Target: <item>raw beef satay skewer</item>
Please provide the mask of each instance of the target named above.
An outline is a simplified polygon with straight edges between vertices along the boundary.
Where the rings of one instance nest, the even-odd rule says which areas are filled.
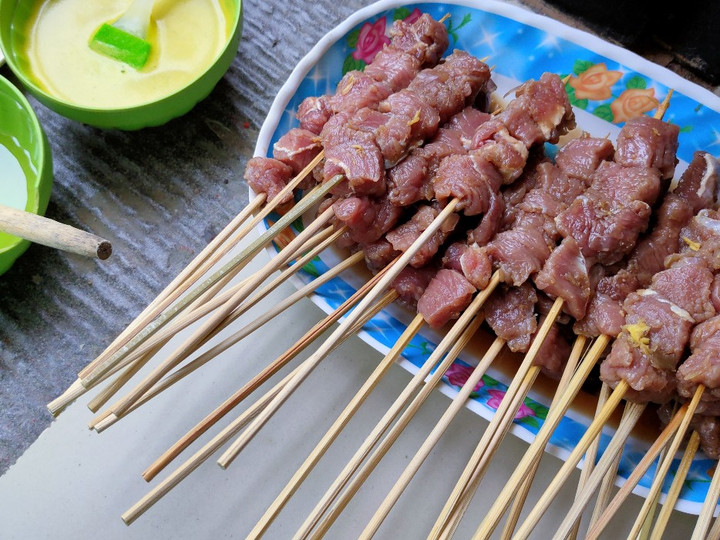
[[[570,301],[565,306],[572,315],[579,316],[586,303],[582,298],[590,292],[586,256],[608,264],[619,258],[631,248],[640,231],[646,226],[650,211],[649,203],[653,203],[660,190],[660,172],[647,166],[635,165],[625,152],[616,156],[617,164],[603,163],[596,173],[591,188],[581,197],[575,200],[565,212],[561,213],[556,221],[560,230],[566,237],[560,247],[555,249],[534,282],[541,288],[560,295],[555,303],[562,306],[566,298]],[[482,525],[494,529],[500,517],[500,507],[506,508],[513,496],[510,484],[494,505],[494,510]],[[596,216],[590,223],[593,227],[576,227],[587,220],[577,220],[585,213]],[[663,149],[668,143],[672,148],[672,128],[663,129],[670,133],[670,142],[664,137],[659,137]],[[614,213],[599,212],[599,206],[608,206],[615,209]],[[630,228],[619,233],[620,221],[624,221],[623,225]],[[666,162],[659,158],[659,168],[666,169]],[[607,237],[599,233],[603,230],[616,233]],[[639,172],[646,181],[641,183],[635,176]],[[574,252],[570,262],[566,262],[568,251]],[[548,437],[550,428],[546,422],[543,427]],[[601,192],[608,187],[615,190],[608,193]],[[636,202],[628,202],[627,197],[636,198]],[[623,163],[628,163],[629,167],[625,171]],[[580,245],[576,240],[575,235],[581,239]],[[523,376],[529,367],[524,366]],[[623,129],[633,129],[630,124]],[[538,449],[545,444],[538,442]],[[526,459],[534,461],[534,456]],[[578,388],[571,388],[574,393]],[[666,124],[657,126],[663,128]]]
[[[562,101],[567,101],[562,84],[557,82],[564,100],[554,102],[555,108],[547,107],[547,95],[546,100],[545,118],[535,110],[535,122],[528,111],[525,111],[526,126],[536,126],[536,131],[549,137],[556,138],[572,120],[572,114],[569,106]],[[509,168],[512,164],[507,161],[503,162],[500,156],[503,149],[510,152],[509,146],[502,146],[507,143],[513,137],[506,132],[503,136],[501,130],[506,129],[501,125],[496,125],[494,129],[489,131],[490,134],[496,133],[500,133],[499,140],[488,140],[488,135],[479,139],[486,141],[490,144],[476,155],[471,157],[479,158],[484,157],[485,163],[499,165],[507,176],[512,179],[516,178],[518,173],[512,173]],[[477,201],[476,197],[486,197],[485,193],[487,189],[486,185],[480,177],[481,183],[473,190],[472,185],[468,188],[461,186],[451,186],[452,189],[459,189],[462,196],[462,204],[466,207],[473,205],[477,206]],[[552,92],[556,89],[553,85],[555,82],[551,75],[547,75],[542,78],[540,83],[533,83],[536,85],[525,85],[523,89],[518,92],[519,96],[523,96],[534,95],[535,88],[540,88],[544,85],[553,97],[557,98],[558,92]],[[514,117],[516,121],[523,116],[517,113],[518,109],[514,107]],[[461,277],[458,273],[448,270],[443,276],[457,275]],[[446,318],[439,322],[433,319],[434,323],[441,325],[448,319]],[[535,143],[535,138],[529,138],[530,144]],[[482,210],[474,209],[474,213],[482,212]],[[542,125],[545,129],[541,131],[538,125]],[[521,99],[515,102],[522,103]],[[442,163],[439,169],[442,169],[443,165]],[[453,195],[451,191],[448,195]],[[397,238],[395,241],[398,244]]]
[[[355,110],[360,106],[370,105],[373,98],[376,104],[390,92],[406,87],[422,67],[435,65],[447,47],[448,43],[447,31],[442,23],[435,22],[427,15],[422,15],[415,23],[409,24],[399,21],[393,24],[391,44],[378,53],[376,60],[366,68],[367,74],[351,72],[337,95],[325,97],[325,102],[329,103],[328,116],[335,110]],[[318,151],[315,141],[298,132],[284,137],[277,146],[277,154],[282,160],[269,161],[265,168],[259,163],[251,162],[248,173],[258,195],[241,215],[245,218],[265,200],[275,199],[252,223],[257,223],[279,203],[286,202],[292,191],[313,169],[323,156],[311,157]],[[84,393],[88,380],[96,368],[103,365],[117,350],[128,342],[167,306],[167,300],[155,300],[132,325],[132,329],[123,333],[93,362],[80,372],[78,381],[71,386],[65,394],[47,405],[53,414],[59,413],[65,406]],[[189,277],[183,272],[161,295],[167,298],[171,288],[176,291],[179,285]],[[321,128],[323,124],[318,124],[318,116],[305,107],[307,121]],[[212,243],[214,250],[225,238],[238,220],[234,220],[233,224],[219,236],[220,241]],[[255,225],[244,228],[229,244],[233,245],[248,232],[253,229]],[[208,256],[207,251],[190,265],[195,266]],[[353,84],[348,88],[349,81],[363,80],[365,84]],[[220,257],[216,257],[211,264],[204,265],[205,272]],[[292,172],[296,173],[295,181],[290,182]],[[375,87],[388,88],[379,93]],[[195,278],[192,283],[202,274],[195,271]]]
[[[292,379],[302,368],[302,364],[295,368],[269,391],[174,471],[127,511],[122,516],[123,521],[128,525],[134,521],[143,514],[171,490],[216,452],[236,434],[251,422],[268,404]],[[315,334],[320,333],[336,321],[335,314],[331,314],[315,326],[312,331],[307,334],[308,339],[287,352],[287,356],[294,356],[315,339]],[[358,321],[358,325],[364,324],[385,306],[385,301],[380,301]],[[167,455],[164,455],[145,472],[146,476],[154,469],[154,475],[168,463]],[[343,340],[351,336],[359,329],[355,326],[343,336]],[[412,332],[408,331],[402,337],[408,340],[412,338]],[[343,306],[351,307],[353,303],[349,299]],[[367,292],[371,287],[367,286],[362,292]],[[404,344],[396,350],[398,355]],[[184,448],[192,441],[186,441]],[[372,280],[367,284],[374,284]]]
[[[503,347],[506,337],[509,341],[511,350],[527,352],[531,341],[531,335],[536,331],[534,305],[537,298],[529,285],[510,290],[506,295],[497,290],[485,308],[486,318],[499,337],[493,347]],[[525,197],[532,201],[534,193],[558,193],[569,192],[570,201],[577,195],[562,182],[559,174],[549,174],[552,170],[552,164],[540,162],[536,168],[524,173],[532,181],[522,180],[520,188],[526,192]],[[374,519],[376,527],[383,519],[414,474],[454,414],[448,414],[436,428],[408,467],[379,510]],[[545,346],[538,355],[538,359],[547,357],[550,364],[555,362],[549,358],[557,358],[558,364],[564,360],[566,349],[553,347],[556,343],[554,339],[545,341]],[[523,206],[524,198],[516,207],[507,208],[506,212],[512,214],[525,212],[532,213],[535,207],[529,205]],[[460,262],[465,256],[468,248],[456,248],[456,266],[461,266]],[[521,320],[506,321],[505,312],[518,315]],[[533,292],[532,300],[527,292],[527,287]],[[537,373],[533,373],[530,380],[534,380]],[[511,309],[504,300],[510,301]],[[593,158],[586,157],[589,162]],[[498,325],[505,325],[501,329]]]
[[[364,71],[353,70],[345,74],[338,84],[334,95],[306,98],[300,105],[297,112],[300,128],[291,129],[273,147],[274,158],[256,157],[250,160],[245,175],[247,182],[261,198],[264,193],[268,201],[277,199],[280,204],[291,201],[291,194],[276,198],[277,193],[288,183],[293,174],[304,168],[303,163],[313,156],[323,152],[319,136],[325,124],[335,114],[344,113],[351,114],[362,108],[377,109],[379,103],[393,93],[405,89],[423,68],[435,67],[449,44],[447,30],[441,22],[434,21],[429,15],[423,14],[417,21],[409,24],[403,21],[395,21],[390,31],[391,40],[375,57]],[[312,175],[305,174],[301,179],[306,184],[313,182]]]
[[[714,277],[701,252],[692,252],[693,256],[679,258],[669,269],[656,274],[652,281],[650,289],[643,289],[628,296],[624,306],[627,316],[625,325],[610,354],[603,363],[603,368],[609,366],[634,365],[645,370],[648,377],[657,382],[643,390],[645,394],[641,395],[629,385],[626,378],[622,377],[616,387],[614,394],[629,395],[637,401],[663,400],[663,396],[671,396],[674,376],[667,373],[680,359],[693,324],[707,319],[716,311],[710,300],[710,288]],[[659,490],[674,456],[670,451],[662,465],[633,529],[638,532],[655,495]],[[554,495],[554,491],[546,491],[531,516],[535,520],[525,528],[527,534]],[[616,380],[615,368],[601,369],[601,376],[606,380],[612,376],[611,384]],[[574,508],[560,527],[561,532],[568,525],[568,521],[576,518],[582,508]],[[687,412],[692,415],[702,392],[696,392],[692,405]],[[555,478],[562,478],[563,470]],[[624,356],[628,361],[620,361]],[[607,510],[603,515],[607,518]]]

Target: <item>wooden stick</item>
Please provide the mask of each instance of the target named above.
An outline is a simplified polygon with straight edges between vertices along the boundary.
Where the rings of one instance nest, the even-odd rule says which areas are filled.
[[[703,540],[706,536],[712,519],[718,504],[718,500],[720,497],[720,466],[716,466],[705,500],[702,506],[691,540]]]
[[[647,540],[649,537],[654,519],[654,515],[660,500],[661,493],[659,490],[652,499],[651,506],[649,510],[646,514],[636,540]],[[668,450],[667,446],[662,449],[657,462],[661,463],[665,460]],[[656,470],[653,480],[657,479],[658,470]],[[606,503],[604,504],[607,505],[609,501],[609,496]],[[676,406],[674,413],[677,408]]]
[[[108,259],[112,252],[112,247],[109,241],[82,230],[33,213],[0,204],[0,231],[38,244],[68,252],[102,260]]]
[[[210,300],[201,295],[190,307],[197,305],[197,309],[189,309],[190,313],[185,313],[150,337],[127,356],[105,375],[97,379],[93,386],[109,377],[116,369],[141,360],[145,363],[176,334],[226,303],[239,291],[247,287],[251,275],[216,298]],[[344,232],[344,227],[336,231],[330,226],[310,239],[303,247],[311,250],[295,263],[291,265],[254,295],[242,303],[210,334],[206,337],[201,346],[250,309],[269,294],[280,284],[293,275],[318,253],[328,246]],[[89,403],[89,407],[94,413],[122,387],[119,380],[115,384]],[[229,273],[227,277],[217,283],[207,291],[211,296],[224,286],[233,276]],[[288,263],[282,259],[291,259],[296,253],[286,248],[283,257],[275,260],[278,265]],[[315,287],[322,285],[322,281],[315,284]],[[136,372],[140,367],[130,370]]]
[[[224,305],[219,308],[171,354],[133,389],[123,398],[112,407],[113,415],[120,417],[170,369],[174,367],[194,351],[212,331],[228,317],[233,310],[251,294],[255,287],[264,281],[269,273],[274,271],[278,262],[283,260],[282,251],[276,257],[272,259],[258,272],[253,274],[245,286],[235,293]],[[293,250],[302,245],[306,240],[314,235],[333,215],[332,208],[328,208],[320,217],[315,220],[301,233],[288,244],[288,249]]]
[[[363,296],[379,281],[386,270],[383,270],[366,283],[330,314],[316,324],[286,352],[268,366],[207,416],[151,465],[142,475],[149,482],[155,476],[188,446],[261,385],[290,361],[352,308],[359,299]]]
[[[576,501],[586,485],[589,478],[594,470],[600,443],[600,438],[598,435],[593,441],[585,455],[583,467],[581,472],[575,497]],[[603,488],[608,488],[614,484],[614,476],[609,474],[603,480],[594,507],[590,523],[593,523],[604,509],[609,499],[605,500],[607,491]],[[602,410],[611,392],[610,386],[604,382],[602,383],[595,411],[595,416]],[[571,532],[577,536],[581,522],[581,518],[578,518],[575,522],[574,526]]]
[[[707,540],[720,540],[720,517],[714,519],[715,520],[710,531],[707,536]]]
[[[476,297],[471,304],[460,317],[423,365],[414,376],[374,428],[322,497],[295,535],[296,539],[307,537],[350,479],[362,462],[402,410],[410,401],[412,395],[430,374],[437,363],[471,320],[470,310],[474,309],[474,305],[482,304],[489,295],[482,291]],[[499,282],[499,275],[493,277],[493,281]]]
[[[482,473],[478,467],[484,455],[490,450],[497,447],[501,441],[502,437],[495,437],[497,430],[507,427],[516,413],[508,414],[515,398],[522,387],[530,382],[526,379],[533,366],[534,360],[545,338],[563,306],[563,300],[559,298],[553,305],[543,324],[539,329],[530,348],[526,354],[496,412],[484,433],[440,514],[431,532],[431,537],[436,538],[449,522],[449,518],[458,510],[462,513],[461,507],[466,506],[459,503],[462,497],[466,495],[473,479],[477,479],[477,486]],[[456,516],[452,521],[457,525],[460,516]],[[537,373],[534,369],[531,375],[533,380]]]
[[[264,534],[277,515],[296,491],[357,411],[362,404],[420,329],[424,323],[423,315],[417,314],[389,352],[375,369],[337,419],[322,438],[310,454],[266,511],[250,533],[247,538],[258,538]]]
[[[361,538],[369,538],[373,536],[403,492],[457,414],[462,410],[475,387],[505,345],[505,341],[501,338],[496,338],[459,392],[407,466],[362,533]]]
[[[522,480],[526,471],[535,461],[539,460],[549,439],[585,380],[611,339],[606,336],[599,336],[573,376],[567,388],[560,398],[555,409],[549,412],[541,428],[507,483],[496,499],[483,524],[484,530],[494,530],[511,501],[516,487]]]
[[[301,369],[303,364],[300,364],[269,391],[212,439],[152,490],[122,515],[123,521],[128,525],[138,518],[205,461],[258,415],[272,400],[284,386],[288,384]],[[380,303],[364,313],[361,320],[365,320],[370,318],[384,307],[381,301]],[[342,340],[335,345],[337,346],[354,333],[355,327],[351,331],[344,333]]]
[[[483,320],[483,316],[476,316],[467,325],[467,320],[461,324],[462,332],[452,332],[459,329],[455,324],[448,335],[453,334],[452,342],[441,343],[443,350],[447,350],[448,346],[452,346],[430,377],[387,434],[363,465],[361,460],[356,460],[356,456],[365,457],[379,440],[368,437],[349,465],[354,470],[358,470],[356,476],[351,479],[347,477],[343,483],[348,485],[330,509],[327,515],[312,535],[313,540],[324,537],[328,530],[339,516],[367,478],[379,463],[430,394],[441,380],[443,375],[467,344],[479,327]],[[471,310],[475,315],[480,309],[477,302],[472,308],[468,307],[466,311]],[[377,429],[384,432],[388,428],[388,424]],[[486,369],[488,362],[480,369]]]
[[[688,472],[699,446],[700,438],[698,432],[693,430],[682,458],[674,477],[673,482],[669,490],[650,537],[650,540],[661,540],[673,509],[681,491]]]
[[[645,404],[636,404],[631,402],[626,404],[622,419],[616,431],[597,465],[589,476],[583,488],[576,496],[573,504],[555,533],[554,538],[565,538],[571,532],[579,518],[603,479],[610,476],[608,473],[616,459],[621,454],[627,439],[645,409]],[[611,478],[616,477],[612,474]]]
[[[675,436],[669,448],[664,460],[662,460],[660,466],[657,471],[649,492],[637,517],[631,532],[631,537],[636,537],[639,533],[645,519],[652,505],[654,499],[659,496],[667,474],[672,464],[675,454],[683,440],[691,419],[695,412],[705,388],[703,385],[699,385],[689,405],[682,423]]]
[[[303,370],[290,385],[283,388],[270,405],[263,411],[231,446],[218,462],[223,466],[227,466],[232,460],[267,422],[324,357],[328,354],[329,350],[334,347],[334,342],[342,335],[346,328],[352,326],[366,308],[373,302],[375,297],[387,288],[416,253],[439,228],[454,211],[460,200],[456,198],[449,202],[446,206],[427,228],[399,259],[360,303],[358,306],[318,349],[311,357],[312,361],[305,364]]]
[[[266,194],[258,194],[201,252],[158,296],[133,322],[130,327],[136,327],[132,333],[128,332],[122,344],[126,342],[149,323],[210,269],[236,245],[254,229],[259,222],[269,215],[288,194],[292,192],[322,159],[324,155],[322,151],[294,178],[244,227],[228,241],[230,237],[266,200]],[[102,362],[103,356],[108,357],[119,349],[114,343],[109,348],[79,374],[80,378],[86,378]]]
[[[220,269],[198,285],[184,297],[178,300],[176,304],[164,311],[153,320],[147,324],[122,346],[109,356],[92,363],[92,370],[80,378],[61,396],[48,405],[50,412],[56,414],[80,395],[84,393],[80,387],[88,387],[96,379],[102,376],[121,360],[127,352],[142,342],[177,315],[215,283],[231,272],[237,272],[272,239],[306,211],[344,179],[342,175],[338,175],[322,184],[317,186],[283,216],[278,221]]]
[[[79,377],[82,378],[90,374],[104,359],[108,358],[133,337],[153,318],[163,310],[169,297],[178,291],[184,290],[183,285],[190,280],[197,280],[197,271],[203,264],[235,231],[242,223],[265,202],[265,194],[257,197],[246,206],[188,265],[128,326],[98,357],[79,372]]]
[[[318,288],[349,268],[364,260],[364,255],[359,252],[340,262],[335,267],[304,286],[244,327],[203,353],[193,360],[156,383],[144,394],[122,415],[115,415],[116,419],[122,418],[201,367],[211,360],[260,328],[301,299],[311,294]],[[238,311],[234,312],[204,339],[200,346],[204,345],[241,315]],[[103,423],[105,429],[111,424]]]
[[[690,403],[684,403],[651,446],[607,507],[596,523],[589,529],[586,538],[597,538],[607,525],[609,521],[635,487],[651,465],[676,432],[686,431],[692,415],[686,415]]]
[[[501,540],[509,540],[512,536],[514,530],[516,526],[531,486],[539,466],[539,460],[529,470],[523,483],[515,498],[501,535]],[[575,340],[568,359],[548,410],[550,410],[557,405],[559,397],[567,386],[582,356],[587,340],[586,336],[578,335]]]

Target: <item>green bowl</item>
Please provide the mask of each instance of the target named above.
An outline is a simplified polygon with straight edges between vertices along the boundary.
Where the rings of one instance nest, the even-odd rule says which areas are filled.
[[[47,138],[30,104],[18,89],[6,79],[0,76],[0,144],[5,148],[0,148],[3,153],[0,157],[0,169],[4,174],[8,174],[8,164],[1,166],[8,151],[20,166],[25,176],[27,201],[24,210],[42,215],[46,211],[50,196],[53,179],[52,161],[51,152]],[[6,272],[14,262],[29,246],[31,242],[0,232],[0,274]]]
[[[27,89],[42,103],[52,110],[64,116],[83,123],[101,128],[111,129],[134,130],[163,124],[190,111],[198,102],[207,97],[229,67],[236,55],[242,31],[242,0],[229,0],[227,4],[232,7],[231,13],[233,30],[223,49],[208,68],[185,87],[161,99],[133,107],[110,109],[86,107],[64,100],[50,94],[36,84],[30,74],[27,60],[23,55],[19,45],[23,37],[21,29],[25,28],[25,24],[32,11],[32,7],[39,0],[0,0],[0,45],[9,67]]]

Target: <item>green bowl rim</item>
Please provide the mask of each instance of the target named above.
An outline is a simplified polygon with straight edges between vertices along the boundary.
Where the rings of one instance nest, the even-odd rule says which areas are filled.
[[[137,113],[148,107],[155,107],[161,105],[166,101],[174,98],[177,94],[194,85],[210,71],[225,53],[233,41],[243,21],[243,0],[237,0],[237,7],[233,12],[233,20],[230,28],[232,29],[222,47],[205,70],[200,73],[192,80],[170,94],[156,100],[128,107],[108,108],[99,108],[85,106],[59,98],[49,93],[32,81],[16,63],[12,51],[6,50],[2,36],[2,28],[0,24],[0,50],[4,54],[6,63],[15,75],[28,90],[48,101],[56,103],[61,106],[71,108],[83,113],[116,113],[124,111],[130,114]],[[0,0],[0,5],[4,2],[9,2],[13,0]],[[24,0],[15,0],[16,4]],[[11,36],[7,36],[9,45]]]
[[[34,184],[36,195],[35,201],[27,201],[32,204],[29,209],[27,203],[24,210],[40,215],[44,215],[48,205],[53,182],[52,170],[46,175],[48,163],[52,163],[52,153],[44,130],[32,106],[21,90],[8,79],[0,74],[0,86],[7,88],[12,95],[21,103],[24,113],[29,117],[33,131],[38,135],[37,152],[38,152],[37,175],[31,179],[26,179],[26,183]],[[4,248],[0,248],[0,275],[10,268],[18,257],[22,255],[31,243],[23,239],[18,239]]]

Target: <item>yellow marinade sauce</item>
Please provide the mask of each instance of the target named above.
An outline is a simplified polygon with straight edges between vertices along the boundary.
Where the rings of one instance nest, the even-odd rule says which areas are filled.
[[[170,95],[184,87],[203,73],[220,53],[232,32],[231,20],[225,0],[160,0],[156,2],[147,40],[153,45],[147,65],[140,71],[90,49],[88,43],[102,23],[116,21],[130,4],[130,0],[43,0],[38,3],[28,23],[27,55],[35,80],[49,93],[56,97],[85,107],[111,109],[138,106]]]

